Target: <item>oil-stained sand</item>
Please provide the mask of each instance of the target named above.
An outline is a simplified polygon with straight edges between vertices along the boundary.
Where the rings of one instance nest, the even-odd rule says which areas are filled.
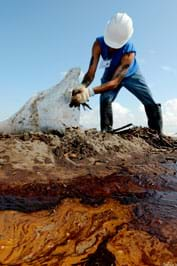
[[[57,136],[56,134],[28,133],[16,136],[12,135],[0,135],[0,261],[0,265],[60,265],[64,266],[75,265],[98,265],[102,266],[117,265],[135,265],[139,266],[148,265],[177,265],[177,141],[169,137],[160,138],[153,131],[143,128],[134,128],[118,135],[102,134],[94,130],[84,131],[77,129],[68,129],[65,136]]]

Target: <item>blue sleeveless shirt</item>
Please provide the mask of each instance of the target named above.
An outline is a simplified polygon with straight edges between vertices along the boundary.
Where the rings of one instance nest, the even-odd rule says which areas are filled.
[[[101,82],[104,83],[112,79],[112,77],[115,71],[120,64],[121,63],[121,59],[123,55],[128,53],[133,52],[136,54],[136,51],[132,42],[128,41],[124,46],[120,48],[110,57],[109,52],[109,48],[104,41],[104,37],[102,35],[101,37],[97,37],[96,40],[99,42],[101,50],[101,55],[103,60],[110,60],[110,64],[107,68],[106,66]],[[125,77],[128,77],[134,74],[138,69],[138,64],[136,60],[136,58],[135,57],[132,63],[129,67]]]

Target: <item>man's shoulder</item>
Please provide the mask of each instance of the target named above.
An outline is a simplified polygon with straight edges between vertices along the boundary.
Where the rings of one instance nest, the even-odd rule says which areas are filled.
[[[97,38],[96,36],[96,41],[103,43],[104,41],[104,37],[102,36],[98,36]]]
[[[129,40],[129,41],[125,43],[123,47],[134,46],[134,45],[133,41]]]
[[[126,43],[125,44],[122,48],[122,49],[124,52],[128,52],[133,51],[131,52],[136,52],[136,50],[133,42],[131,41],[129,41]]]
[[[104,37],[102,36],[100,36],[96,38],[95,43],[97,43],[100,47],[101,50],[105,50],[106,48],[106,43],[104,41]]]

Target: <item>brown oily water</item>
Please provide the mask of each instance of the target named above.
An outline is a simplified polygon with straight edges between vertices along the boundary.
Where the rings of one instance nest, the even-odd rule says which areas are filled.
[[[107,154],[97,149],[101,146],[103,140],[98,140],[97,147],[92,145],[93,132],[81,134],[71,131],[73,138],[69,132],[65,137],[51,136],[43,134],[35,134],[19,136],[1,136],[0,141],[0,265],[20,265],[25,266],[52,265],[67,266],[71,265],[90,266],[136,265],[141,266],[150,265],[169,266],[177,266],[177,160],[176,143],[167,137],[161,145],[159,138],[147,138],[152,132],[142,129],[136,129],[121,136],[112,136],[108,134],[101,136],[95,133],[97,138],[103,139],[104,145],[110,146],[110,140],[115,140],[118,146],[113,145]],[[90,142],[83,139],[86,134]],[[81,147],[77,147],[80,140]]]

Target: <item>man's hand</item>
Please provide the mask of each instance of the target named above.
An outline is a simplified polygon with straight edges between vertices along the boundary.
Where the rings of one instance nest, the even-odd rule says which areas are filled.
[[[81,83],[81,85],[77,87],[77,88],[73,90],[72,95],[70,106],[70,107],[74,107],[72,106],[76,107],[81,105],[79,104],[85,104],[89,99],[89,92],[88,88],[87,88],[83,85]]]
[[[81,85],[80,87],[74,90],[73,89],[73,94],[74,100],[75,98],[78,102],[78,103],[82,104],[88,101],[89,99],[89,90],[86,86],[85,88],[85,85]]]

